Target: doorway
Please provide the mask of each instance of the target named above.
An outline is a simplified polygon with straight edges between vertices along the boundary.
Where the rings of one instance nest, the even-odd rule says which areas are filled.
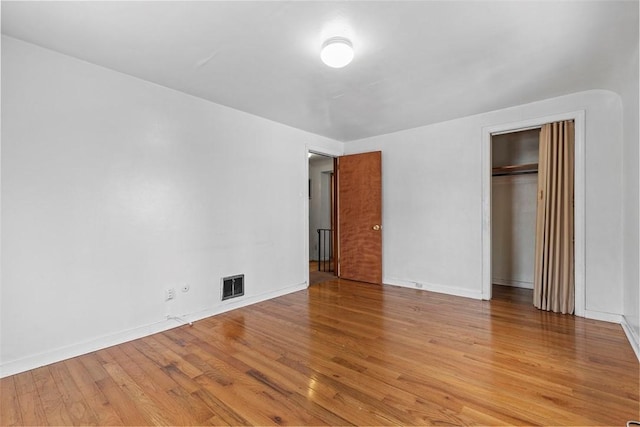
[[[334,276],[351,280],[377,284],[382,284],[382,177],[381,173],[382,161],[382,151],[369,152],[331,157],[324,155],[316,156],[317,152],[308,150],[309,190],[307,252],[308,263],[318,262],[312,266],[323,269],[326,264]],[[315,221],[313,211],[315,205],[330,205],[329,209],[321,208],[320,214],[324,219],[324,224]],[[318,268],[309,268],[309,277]],[[323,232],[329,231],[328,238],[323,238]],[[314,171],[316,162],[322,164]],[[329,217],[329,229],[325,228]],[[325,202],[328,195],[329,203]]]
[[[308,237],[309,245],[309,286],[336,278],[335,247],[335,223],[336,219],[335,208],[335,180],[334,176],[335,166],[335,158],[321,154],[309,153],[308,161],[309,181],[309,223]]]
[[[574,201],[574,250],[575,266],[574,270],[575,288],[575,306],[574,315],[585,317],[585,196],[584,192],[585,178],[585,114],[583,110],[568,113],[542,117],[534,119],[483,128],[482,133],[482,219],[483,223],[482,232],[482,299],[488,300],[492,298],[493,271],[492,264],[493,231],[492,212],[493,196],[492,192],[493,172],[492,139],[497,135],[530,130],[549,123],[571,120],[575,122],[574,176],[575,180]]]
[[[523,288],[533,290],[535,246],[539,148],[540,128],[505,133],[492,136],[492,203],[491,207],[492,221],[492,246],[491,250],[492,264],[492,285]]]

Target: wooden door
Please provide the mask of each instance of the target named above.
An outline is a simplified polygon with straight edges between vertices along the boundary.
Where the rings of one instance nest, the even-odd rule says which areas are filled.
[[[373,152],[339,157],[337,162],[338,212],[338,276],[342,278],[380,284],[382,283],[381,176],[381,152]]]

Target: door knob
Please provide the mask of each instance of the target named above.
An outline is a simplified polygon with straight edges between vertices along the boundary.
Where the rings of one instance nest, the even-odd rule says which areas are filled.
[[[379,231],[381,227],[382,226],[375,224],[377,225],[375,225],[371,228],[376,231]]]

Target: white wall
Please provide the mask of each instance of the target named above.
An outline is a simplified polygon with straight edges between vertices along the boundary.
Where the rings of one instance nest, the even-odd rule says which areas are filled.
[[[526,131],[512,132],[493,136],[491,139],[492,148],[491,152],[492,156],[492,167],[538,163],[539,156],[539,141],[540,129],[531,129]]]
[[[520,106],[352,142],[344,144],[347,154],[376,150],[383,150],[383,248],[385,283],[412,286],[420,282],[425,289],[478,298],[482,296],[482,163],[481,148],[483,128],[580,110],[586,110],[586,237],[586,309],[590,316],[609,318],[621,315],[623,311],[621,206],[622,202],[622,110],[620,97],[612,92],[599,90],[578,93]]]
[[[538,174],[529,174],[525,175],[497,176],[492,178],[492,241],[492,283],[496,284],[533,289],[535,249],[537,195]]]
[[[638,78],[639,74],[638,49],[634,56],[630,57],[626,69],[621,71],[624,75],[614,79],[618,82],[623,82],[620,90],[624,113],[623,142],[623,213],[622,217],[624,230],[623,241],[623,249],[624,319],[623,326],[640,360],[640,275],[639,226],[640,222],[639,211],[639,168],[640,155],[639,144],[639,91]]]
[[[318,260],[318,236],[317,229],[327,229],[331,228],[330,180],[329,172],[333,172],[333,158],[329,157],[315,157],[310,160],[309,165],[309,176],[312,186],[312,197],[309,201],[309,260]],[[324,251],[327,257],[328,252]]]
[[[199,318],[307,286],[307,145],[341,152],[343,144],[212,103],[3,36],[2,45],[2,260],[0,368],[3,376],[177,325],[177,321],[166,321],[167,314]],[[246,296],[224,303],[220,302],[220,277],[244,272]],[[188,283],[191,289],[170,302],[164,302],[165,289]]]

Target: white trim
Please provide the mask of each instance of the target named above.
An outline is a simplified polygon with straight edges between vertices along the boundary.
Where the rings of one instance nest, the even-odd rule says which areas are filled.
[[[408,288],[439,293],[444,294],[481,300],[482,298],[482,294],[474,290],[429,283],[420,281],[416,281],[393,278],[385,278],[382,282],[386,285],[398,286]]]
[[[20,359],[7,362],[0,365],[0,379],[5,377],[78,356],[168,330],[184,325],[172,318],[163,320],[150,324],[83,342],[66,346]],[[306,289],[308,281],[303,283],[251,297],[228,300],[215,308],[177,317],[186,323],[193,322],[239,308],[244,307],[294,292]]]
[[[619,314],[604,312],[589,310],[584,310],[584,318],[601,321],[612,323],[621,324],[622,320],[622,316]]]
[[[303,182],[304,188],[303,193],[307,192],[302,198],[304,217],[303,221],[304,227],[303,237],[304,241],[304,263],[303,267],[304,275],[307,281],[307,288],[310,281],[309,260],[310,257],[309,248],[310,243],[309,238],[309,229],[310,225],[309,220],[309,181],[310,177],[309,168],[309,154],[311,151],[307,144],[304,151],[304,159],[305,165],[304,169],[305,173],[305,178]]]
[[[306,145],[306,153],[309,153],[317,154],[329,157],[339,157],[344,155],[344,152],[338,151],[340,150],[335,150],[320,146]],[[307,155],[307,161],[308,159],[308,154]]]
[[[482,229],[481,244],[482,252],[481,256],[482,260],[481,269],[481,289],[482,299],[490,300],[492,296],[492,276],[491,253],[492,249],[491,244],[491,223],[492,217],[491,213],[492,187],[492,160],[491,141],[492,133],[498,132],[498,130],[491,130],[483,126],[482,132],[481,147],[481,182],[482,186],[481,197],[481,207]]]
[[[83,342],[66,346],[15,360],[6,362],[0,365],[0,378],[23,372],[74,357],[133,340],[167,330],[180,325],[172,320],[165,319],[161,321],[110,335],[106,335],[98,338]]]
[[[482,191],[482,299],[491,299],[491,160],[491,135],[534,128],[548,123],[567,120],[575,120],[575,184],[574,195],[575,199],[574,212],[575,241],[574,245],[575,255],[575,312],[577,316],[585,317],[586,300],[585,261],[585,143],[585,110],[557,114],[514,122],[484,127],[482,129],[482,145],[481,149],[482,161],[481,173]]]
[[[627,337],[627,338],[640,363],[640,337],[634,333],[633,329],[627,321],[626,317],[623,315],[620,323]]]
[[[537,129],[541,129],[543,125],[536,125],[532,126],[524,127],[519,127],[516,131],[519,132]],[[507,129],[509,130],[497,131],[492,133],[493,136],[501,135],[515,132],[511,129]]]
[[[574,179],[575,183],[574,192],[574,246],[575,294],[575,315],[584,317],[586,308],[586,167],[586,134],[585,111],[582,110],[575,113],[574,121],[575,123],[575,140]]]

